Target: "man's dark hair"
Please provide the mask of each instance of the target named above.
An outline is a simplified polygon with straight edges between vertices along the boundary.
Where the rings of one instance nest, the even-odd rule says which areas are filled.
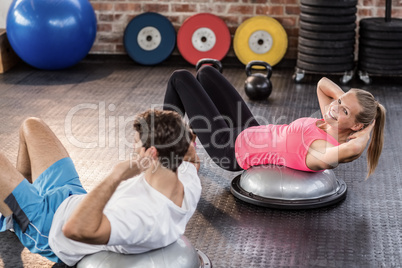
[[[157,149],[160,163],[165,167],[175,172],[183,160],[183,158],[189,147],[192,138],[192,134],[188,126],[184,122],[181,117],[177,112],[171,111],[149,110],[137,115],[134,121],[134,129],[138,132],[143,145],[147,149],[153,146]]]

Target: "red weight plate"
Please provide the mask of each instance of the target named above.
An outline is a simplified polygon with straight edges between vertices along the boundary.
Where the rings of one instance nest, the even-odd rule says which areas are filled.
[[[177,37],[177,43],[178,49],[185,60],[194,65],[202,58],[210,58],[218,60],[222,60],[226,55],[230,47],[231,41],[230,31],[224,21],[215,15],[207,13],[200,13],[187,18],[183,23],[178,32]]]

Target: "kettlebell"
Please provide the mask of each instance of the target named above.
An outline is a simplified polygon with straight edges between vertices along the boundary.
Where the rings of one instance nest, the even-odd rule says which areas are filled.
[[[204,59],[200,59],[196,64],[196,71],[197,71],[203,66],[201,65],[207,64],[211,65],[221,73],[223,72],[223,67],[220,61],[215,59],[209,58],[202,58]]]
[[[252,100],[263,100],[269,97],[272,91],[272,85],[269,79],[272,74],[272,67],[267,62],[254,60],[256,61],[251,61],[247,64],[245,69],[246,71],[247,78],[245,81],[245,92],[248,97]],[[267,74],[259,73],[253,73],[252,75],[252,70],[253,66],[260,66],[264,68]]]

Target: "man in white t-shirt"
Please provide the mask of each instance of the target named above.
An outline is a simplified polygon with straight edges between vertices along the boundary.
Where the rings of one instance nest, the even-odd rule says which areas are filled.
[[[184,232],[187,223],[195,211],[201,192],[201,186],[197,172],[199,168],[199,159],[195,152],[192,132],[177,113],[173,112],[149,110],[137,116],[134,122],[135,134],[135,149],[132,159],[117,164],[101,183],[89,193],[83,189],[74,166],[65,148],[46,124],[41,119],[31,118],[24,121],[20,130],[20,145],[16,169],[0,152],[0,216],[0,231],[13,228],[20,241],[32,252],[40,254],[55,262],[63,262],[71,267],[86,255],[105,250],[122,253],[140,253],[166,246],[176,241]]]

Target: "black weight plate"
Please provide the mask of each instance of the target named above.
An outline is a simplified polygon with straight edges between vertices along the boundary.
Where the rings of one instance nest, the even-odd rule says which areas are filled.
[[[324,32],[346,32],[350,31],[355,30],[356,26],[356,23],[346,24],[340,25],[336,24],[334,25],[330,25],[326,24],[326,25],[321,24],[311,23],[300,20],[300,28],[311,31]]]
[[[375,74],[388,76],[397,75],[402,75],[402,69],[397,70],[393,70],[377,69],[373,69],[369,67],[361,65],[359,65],[358,69],[364,71],[368,72],[370,74]]]
[[[354,39],[350,40],[340,40],[335,42],[333,41],[317,40],[309,39],[299,36],[298,41],[299,39],[299,44],[309,47],[322,48],[345,48],[354,47],[355,41]]]
[[[298,52],[298,59],[299,59],[305,62],[319,64],[344,64],[354,62],[354,55],[352,54],[340,56],[322,56],[310,55]]]
[[[371,54],[380,56],[385,55],[389,56],[400,57],[402,54],[402,49],[383,48],[378,48],[365,46],[361,44],[359,46],[359,51],[362,52],[367,53],[365,54],[371,55]]]
[[[356,0],[300,0],[301,4],[314,6],[325,7],[347,7],[356,6],[358,1]]]
[[[359,44],[370,47],[387,48],[391,48],[402,49],[402,42],[398,40],[378,40],[362,38],[359,38]]]
[[[379,64],[374,62],[368,62],[363,60],[359,60],[359,66],[362,66],[375,70],[375,69],[380,70],[402,70],[402,64],[396,65]]]
[[[298,51],[305,54],[309,55],[326,56],[339,56],[352,54],[354,52],[354,48],[353,47],[338,49],[318,48],[314,48],[306,46],[299,44],[298,47]]]
[[[299,29],[299,36],[301,36],[305,38],[319,40],[348,40],[355,39],[355,35],[356,35],[355,31],[341,32],[322,32],[310,31],[303,29]]]
[[[359,23],[360,28],[367,30],[374,31],[399,32],[402,32],[402,19],[392,18],[391,22],[386,22],[384,18],[364,18],[366,19],[361,19]]]
[[[331,72],[343,72],[352,70],[354,67],[354,63],[342,64],[315,64],[306,62],[298,59],[297,62],[297,67],[303,70],[309,71],[322,73]]]
[[[310,6],[301,4],[300,9],[301,13],[311,14],[324,15],[334,16],[345,15],[351,15],[356,14],[358,8],[354,7],[343,7],[339,8],[333,7]]]
[[[394,67],[393,69],[397,68],[401,68],[402,64],[402,59],[397,59],[399,58],[394,59],[384,58],[380,58],[364,57],[363,55],[359,54],[359,61],[361,61],[370,64],[377,64],[380,66],[387,66]]]
[[[359,50],[359,58],[361,57],[365,58],[382,59],[396,59],[401,60],[402,58],[402,52],[401,52],[398,54],[381,54],[371,53],[367,53],[365,49],[360,47]]]
[[[369,30],[360,28],[359,33],[359,35],[363,38],[367,39],[384,40],[398,40],[400,43],[402,40],[402,32],[391,32],[373,31]]]
[[[385,71],[395,71],[402,70],[402,64],[398,65],[387,65],[372,63],[361,60],[359,60],[359,66],[373,70]]]
[[[300,20],[307,22],[319,24],[347,24],[354,23],[356,20],[356,15],[334,16],[319,15],[305,14],[301,13],[303,14],[300,14]]]

